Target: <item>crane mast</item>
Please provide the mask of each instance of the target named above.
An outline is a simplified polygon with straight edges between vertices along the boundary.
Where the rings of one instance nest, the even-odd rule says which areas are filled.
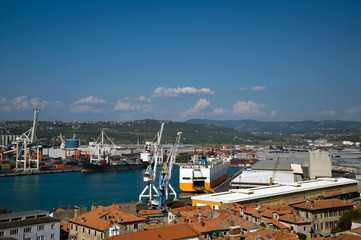
[[[172,170],[177,154],[177,150],[181,139],[182,133],[183,132],[178,132],[177,135],[174,145],[173,145],[169,154],[167,160],[163,165],[163,168],[160,174],[159,183],[159,197],[158,201],[159,207],[164,207],[165,205],[165,200],[167,200],[169,195],[168,188],[169,187],[174,198],[177,198],[177,195],[173,187],[171,186],[170,181],[172,174]]]
[[[39,164],[40,156],[39,147],[37,143],[36,133],[37,127],[37,123],[38,119],[39,109],[36,109],[34,113],[34,117],[33,124],[32,128],[31,128],[16,139],[16,171],[17,171],[21,170],[19,164],[23,162],[23,169],[24,171],[28,171],[39,170]],[[35,161],[36,167],[32,167],[32,163],[34,163]]]
[[[152,147],[151,152],[152,150],[153,155],[151,157],[146,170],[144,174],[144,180],[147,184],[139,196],[139,202],[141,202],[141,199],[145,197],[148,198],[150,203],[152,202],[153,196],[153,189],[156,194],[155,196],[159,196],[159,193],[155,186],[154,187],[154,182],[156,178],[157,165],[158,165],[162,158],[162,152],[161,143],[163,132],[164,127],[164,123],[162,123],[161,126],[160,130],[156,135],[155,140],[153,140]],[[146,193],[148,189],[148,194],[146,194]]]

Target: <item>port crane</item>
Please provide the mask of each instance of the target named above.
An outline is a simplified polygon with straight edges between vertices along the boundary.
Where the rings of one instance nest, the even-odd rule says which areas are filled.
[[[33,124],[32,128],[31,128],[20,136],[16,138],[16,171],[22,170],[21,169],[19,165],[21,164],[19,163],[23,163],[23,171],[28,171],[39,170],[39,161],[40,157],[39,146],[37,143],[36,133],[37,127],[38,115],[40,110],[36,109],[34,113],[34,117]],[[34,163],[35,161],[36,167],[32,167],[32,163]],[[34,155],[34,151],[35,149],[35,153]]]
[[[149,160],[147,168],[144,174],[144,178],[143,179],[147,184],[139,196],[139,202],[141,202],[142,198],[146,198],[148,199],[150,203],[152,203],[153,197],[153,189],[155,193],[155,196],[159,196],[159,193],[157,189],[154,184],[156,177],[157,167],[160,162],[161,162],[162,158],[162,152],[161,141],[163,133],[164,125],[164,121],[161,125],[160,131],[156,133],[156,135],[151,146],[152,155]],[[146,194],[147,192],[148,190],[148,194]]]
[[[163,168],[161,172],[160,171],[159,186],[158,206],[164,208],[165,206],[165,200],[167,200],[169,194],[173,195],[176,200],[177,196],[177,195],[173,187],[171,186],[170,181],[172,174],[172,170],[177,154],[177,150],[181,139],[182,133],[183,132],[178,132],[177,135],[174,145],[173,145],[165,163],[163,164]],[[171,191],[171,193],[168,192],[168,186]]]

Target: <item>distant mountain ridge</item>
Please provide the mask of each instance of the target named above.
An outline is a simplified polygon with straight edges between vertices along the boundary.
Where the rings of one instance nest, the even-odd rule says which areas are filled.
[[[186,123],[199,124],[207,124],[225,127],[232,128],[238,131],[245,132],[266,132],[275,133],[296,134],[308,132],[321,131],[342,131],[355,129],[356,130],[361,130],[361,122],[351,121],[330,120],[316,121],[304,121],[294,122],[274,121],[266,122],[268,121],[246,120],[223,120],[195,119],[192,119],[185,121]]]

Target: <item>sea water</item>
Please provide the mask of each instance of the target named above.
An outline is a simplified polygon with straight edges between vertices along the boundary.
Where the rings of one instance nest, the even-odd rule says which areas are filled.
[[[105,206],[115,203],[138,202],[140,194],[146,185],[142,178],[146,169],[136,169],[134,170],[99,172],[91,172],[87,173],[75,172],[21,176],[3,177],[0,178],[0,206],[5,206],[15,212],[21,211],[36,210],[34,209],[52,211],[53,208],[59,208],[64,206],[64,208],[77,206],[90,208],[92,203]],[[179,167],[173,167],[171,183],[177,194],[181,193],[179,186]],[[230,168],[229,175],[231,176],[240,169],[237,168]],[[158,180],[154,183],[158,185]]]

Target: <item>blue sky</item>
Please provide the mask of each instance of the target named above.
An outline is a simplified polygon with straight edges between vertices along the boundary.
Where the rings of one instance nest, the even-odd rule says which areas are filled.
[[[350,120],[361,121],[361,0],[261,1],[193,1],[37,1],[1,0],[0,5],[0,120],[13,120],[32,119],[35,107],[40,109],[39,120],[83,121],[152,119],[182,121],[193,118],[225,120],[252,119],[269,121],[332,120]]]

